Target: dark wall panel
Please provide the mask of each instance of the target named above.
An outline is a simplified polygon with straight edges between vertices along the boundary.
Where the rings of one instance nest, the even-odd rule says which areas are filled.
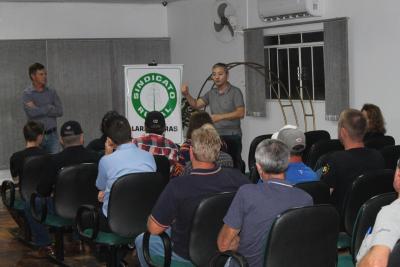
[[[145,64],[151,62],[153,59],[162,64],[170,63],[170,46],[168,38],[138,38],[131,39],[77,39],[43,40],[28,40],[0,41],[0,120],[4,127],[0,136],[0,169],[8,168],[9,158],[12,153],[24,147],[22,128],[26,121],[21,100],[23,90],[31,84],[28,75],[28,66],[34,62],[40,62],[46,65],[48,72],[48,85],[59,93],[64,108],[64,116],[58,120],[58,126],[68,120],[76,120],[81,123],[85,134],[86,143],[100,135],[99,126],[102,117],[107,110],[114,109],[122,113],[125,112],[123,65],[128,64]]]
[[[101,119],[105,112],[111,109],[111,76],[109,46],[109,41],[105,40],[49,40],[47,45],[48,59],[49,85],[54,87],[57,91],[62,101],[64,110],[64,115],[58,122],[59,127],[64,122],[68,120],[75,120],[81,123],[84,133],[85,138],[87,142],[100,135],[99,126]]]
[[[8,168],[9,158],[13,152],[24,148],[24,140],[22,132],[22,128],[26,121],[26,117],[23,110],[22,99],[23,90],[29,86],[30,82],[28,74],[28,66],[35,62],[39,62],[46,63],[46,55],[45,50],[46,42],[43,40],[24,40],[20,41],[0,41],[0,120],[3,128],[0,137],[0,169]]]

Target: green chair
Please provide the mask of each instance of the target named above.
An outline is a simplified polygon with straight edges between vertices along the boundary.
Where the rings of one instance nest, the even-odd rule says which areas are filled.
[[[37,193],[33,193],[31,199],[31,210],[33,217],[41,223],[47,226],[53,230],[55,235],[55,261],[60,262],[64,262],[64,232],[71,232],[75,226],[75,218],[78,208],[82,205],[88,204],[95,205],[97,202],[98,191],[95,185],[98,169],[97,164],[93,163],[84,163],[62,168],[58,173],[57,180],[55,187],[53,200],[54,204],[55,213],[51,213],[47,210],[49,198],[40,197]],[[37,212],[35,206],[35,200],[38,196],[41,200],[41,212]]]
[[[107,266],[112,267],[119,265],[118,252],[129,244],[133,243],[136,237],[147,229],[147,219],[150,214],[152,209],[165,186],[165,178],[161,173],[155,172],[148,172],[146,173],[134,173],[123,176],[117,179],[112,186],[109,198],[107,222],[111,232],[106,232],[99,228],[99,217],[98,212],[103,212],[93,205],[84,205],[80,207],[76,216],[77,227],[80,235],[85,241],[106,245],[110,248],[111,256],[107,262]]]
[[[169,267],[167,266],[180,267],[208,266],[208,263],[218,250],[217,245],[217,240],[218,234],[223,224],[223,219],[233,199],[235,192],[230,192],[228,193],[222,193],[206,196],[200,201],[195,211],[191,226],[189,242],[189,254],[191,263],[180,262],[171,260],[171,243],[168,235],[164,233],[160,236],[164,244],[164,253],[165,257],[155,256],[150,256],[149,247],[150,232],[145,232],[143,239],[143,253],[146,261],[149,266],[160,266]]]

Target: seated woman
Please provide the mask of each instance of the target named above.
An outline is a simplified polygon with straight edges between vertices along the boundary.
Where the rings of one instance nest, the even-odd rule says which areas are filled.
[[[194,130],[198,129],[204,125],[208,123],[213,125],[212,119],[208,113],[203,111],[199,111],[191,115],[188,128],[186,137],[186,141],[182,144],[180,148],[181,154],[184,158],[186,163],[183,175],[191,173],[192,166],[190,160],[189,150],[192,144],[191,139],[191,135]],[[222,144],[220,153],[216,163],[223,167],[233,167],[233,161],[231,156],[227,152],[222,151],[224,144]]]
[[[367,127],[367,131],[364,137],[364,141],[379,137],[384,136],[386,132],[385,126],[385,122],[383,116],[379,107],[373,104],[364,104],[361,110],[362,113],[366,116],[368,125]]]

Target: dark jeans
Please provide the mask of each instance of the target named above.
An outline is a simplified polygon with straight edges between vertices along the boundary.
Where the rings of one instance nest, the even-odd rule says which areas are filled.
[[[48,230],[46,226],[36,221],[32,216],[31,211],[30,202],[28,201],[29,202],[25,202],[25,208],[24,212],[30,227],[33,239],[34,242],[36,246],[41,247],[47,246],[51,244],[51,241]],[[53,200],[50,196],[47,199],[47,204],[48,214],[50,214],[54,213],[54,209]],[[36,208],[38,212],[41,212],[41,203],[39,198],[36,198],[35,202]]]
[[[245,166],[243,161],[241,157],[242,147],[242,139],[240,135],[222,135],[221,138],[226,144],[227,146],[227,150],[226,152],[231,155],[232,159],[233,159],[234,167],[239,169],[240,170],[244,173],[245,169]]]

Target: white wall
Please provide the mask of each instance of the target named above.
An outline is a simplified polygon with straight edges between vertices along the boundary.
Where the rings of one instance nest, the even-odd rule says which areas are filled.
[[[49,3],[45,2],[33,3],[8,3],[2,2],[0,5],[0,39],[34,39],[57,38],[117,38],[140,37],[168,37],[167,16],[166,8],[158,4],[112,4],[90,3]]]
[[[395,12],[400,9],[400,1],[388,0],[383,3],[375,0],[327,0],[325,18],[342,17],[349,17],[349,53],[350,75],[350,103],[352,107],[359,108],[366,102],[373,102],[381,107],[387,122],[388,134],[392,135],[400,142],[400,124],[397,123],[400,118],[396,103],[400,95],[397,91],[398,80],[397,76],[400,59],[400,33],[398,29],[400,25],[400,18]],[[171,3],[168,7],[168,28],[172,46],[172,63],[185,63],[184,74],[184,79],[192,85],[192,91],[195,96],[198,88],[209,73],[210,66],[217,61],[230,62],[243,59],[243,38],[239,35],[237,39],[230,43],[224,44],[217,41],[213,34],[212,28],[214,0],[188,0]],[[257,118],[247,117],[242,121],[244,150],[243,157],[247,160],[247,150],[252,139],[259,134],[270,133],[280,128],[283,122],[277,101],[269,101],[267,104],[268,118]],[[239,22],[246,28],[259,27],[267,25],[258,18],[257,0],[229,0],[237,9],[239,16]],[[332,136],[336,136],[336,123],[324,121],[325,108],[323,102],[315,103],[317,128],[329,130]],[[231,81],[240,87],[244,88],[244,73],[242,68],[231,73]]]

